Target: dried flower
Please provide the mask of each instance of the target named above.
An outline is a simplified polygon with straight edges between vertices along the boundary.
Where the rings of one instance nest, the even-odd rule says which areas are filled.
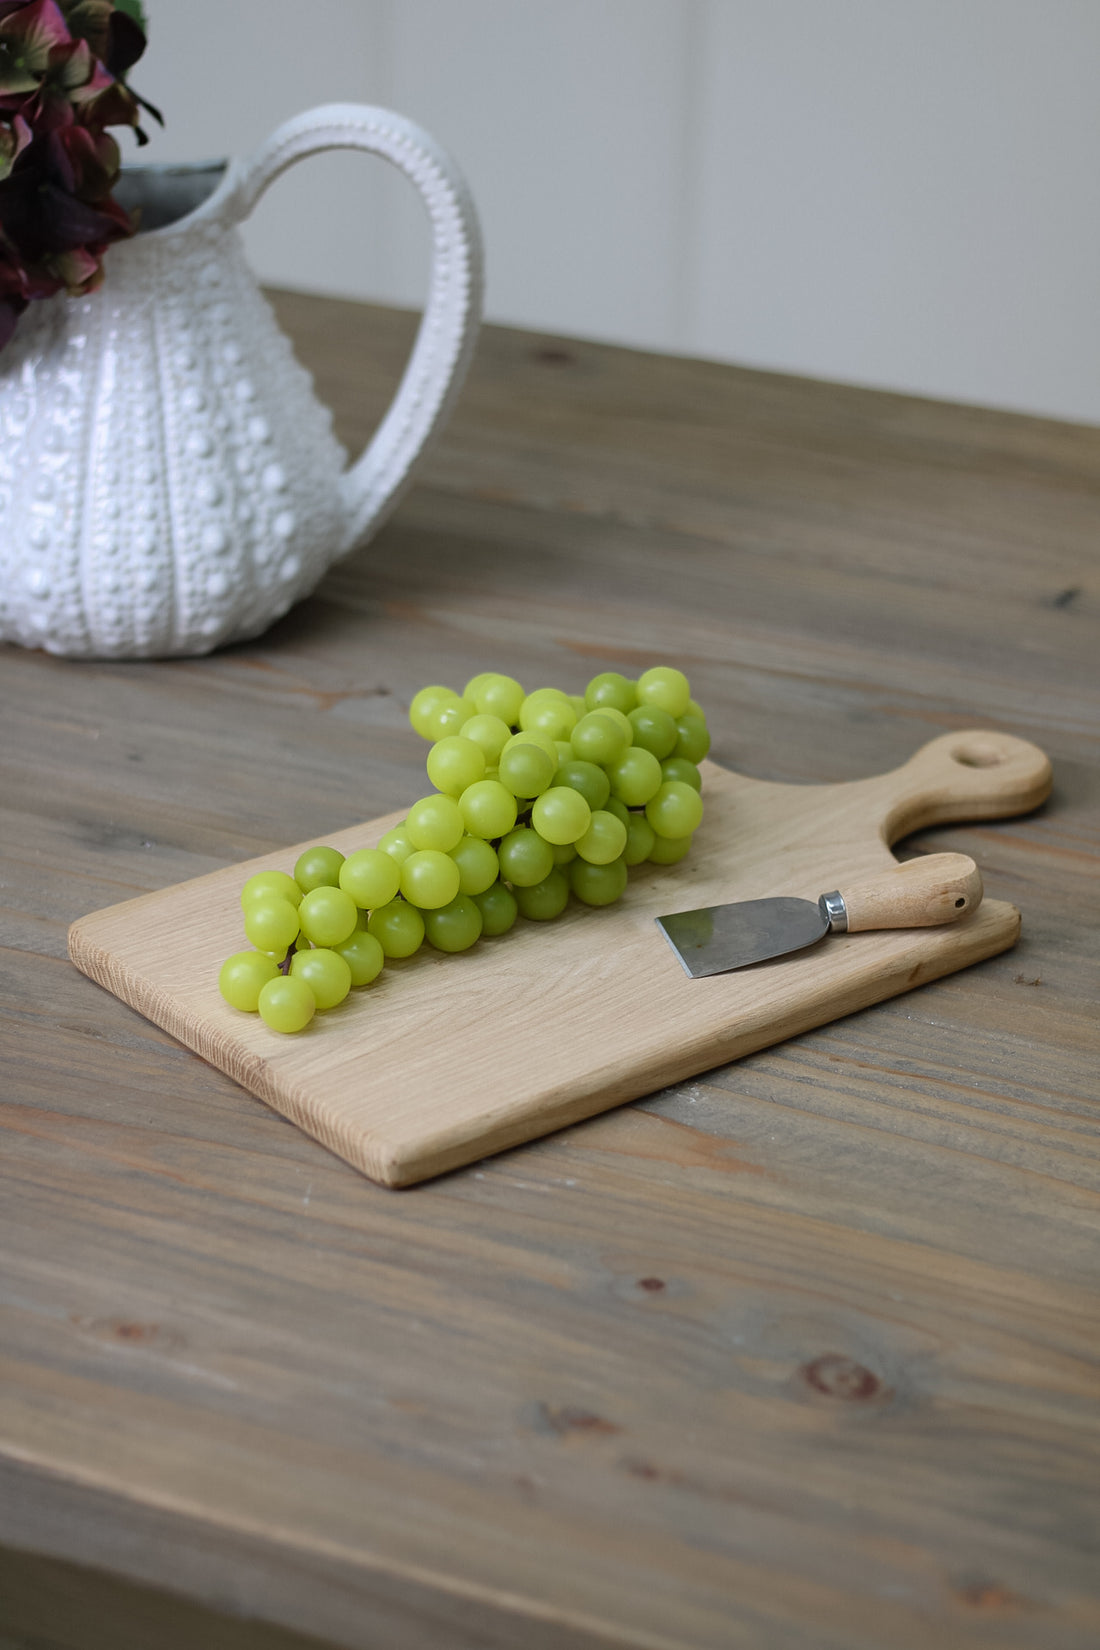
[[[147,141],[139,123],[142,107],[159,120],[159,113],[127,87],[125,76],[144,50],[145,37],[138,0],[0,0],[0,349],[10,339],[19,315],[30,301],[63,291],[78,295],[93,290],[102,280],[102,256],[110,242],[134,233],[135,223],[111,196],[119,171],[119,149],[107,126],[131,125],[140,144]]]

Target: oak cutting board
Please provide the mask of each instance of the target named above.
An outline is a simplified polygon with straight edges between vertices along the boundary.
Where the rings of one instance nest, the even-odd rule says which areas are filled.
[[[638,867],[620,904],[603,910],[572,906],[553,924],[520,921],[512,932],[453,957],[424,948],[294,1037],[282,1037],[221,1001],[216,980],[221,960],[245,945],[238,895],[246,876],[265,868],[291,869],[305,843],[92,913],[69,930],[70,955],[78,967],[370,1177],[393,1187],[411,1184],[539,1136],[1004,951],[1016,941],[1021,917],[1013,905],[988,899],[963,921],[934,929],[839,935],[793,957],[706,979],[688,979],[653,919],[670,911],[779,894],[812,897],[893,862],[889,844],[906,833],[942,822],[1003,817],[1036,807],[1050,789],[1050,764],[1039,748],[1001,733],[974,731],[937,737],[897,771],[856,782],[808,786],[762,782],[703,763],[705,816],[688,858],[672,868]],[[344,853],[375,843],[401,816],[394,814],[326,838]]]

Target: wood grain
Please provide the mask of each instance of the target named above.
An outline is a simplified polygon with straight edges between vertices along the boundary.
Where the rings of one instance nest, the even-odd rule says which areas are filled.
[[[263,639],[200,662],[76,665],[13,649],[0,650],[0,1314],[0,1535],[16,1567],[28,1552],[73,1606],[0,1587],[0,1629],[26,1644],[96,1645],[90,1598],[119,1615],[114,1643],[134,1642],[145,1596],[153,1621],[203,1619],[374,1650],[568,1650],[642,1646],[681,1650],[1091,1650],[1099,1637],[1098,950],[1100,431],[488,328],[455,419],[391,524]],[[373,1185],[70,965],[65,934],[86,913],[404,808],[421,790],[423,749],[408,742],[406,705],[417,686],[489,667],[577,688],[599,668],[635,668],[658,657],[684,665],[711,713],[717,763],[762,781],[821,785],[893,770],[927,739],[980,726],[1033,740],[1054,763],[1051,800],[1028,816],[931,826],[911,801],[899,811],[900,853],[967,852],[981,865],[988,898],[1025,912],[1019,945],[981,964],[403,1195]],[[413,318],[286,295],[277,304],[353,450],[386,404]]]
[[[907,862],[837,890],[844,905],[842,929],[850,934],[885,928],[929,927],[957,920],[980,904],[983,894],[980,870],[968,856],[938,853]]]
[[[69,930],[69,955],[84,972],[234,1078],[339,1156],[384,1185],[407,1186],[549,1133],[996,954],[1015,943],[1021,922],[1016,908],[999,901],[981,905],[964,920],[925,930],[923,901],[909,930],[850,936],[783,960],[706,982],[688,979],[672,958],[654,920],[673,911],[780,894],[812,899],[835,883],[862,880],[894,862],[886,838],[886,823],[915,807],[930,823],[968,811],[985,818],[1042,802],[1050,788],[1050,764],[1030,743],[976,730],[934,740],[894,774],[851,785],[804,787],[764,783],[703,763],[707,813],[689,857],[676,866],[637,868],[627,897],[612,910],[593,911],[575,903],[552,925],[522,923],[501,943],[483,943],[459,959],[423,950],[290,1040],[228,1007],[216,988],[220,962],[244,945],[238,894],[248,876],[271,869],[292,870],[306,843],[90,914]],[[337,834],[329,844],[344,854],[376,844],[402,817],[392,814]],[[563,1048],[559,1026],[571,1028]]]

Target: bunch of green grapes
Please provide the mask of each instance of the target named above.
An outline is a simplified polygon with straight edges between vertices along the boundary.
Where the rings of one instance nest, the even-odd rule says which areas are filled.
[[[433,743],[425,764],[434,792],[420,799],[376,847],[343,856],[330,847],[309,848],[299,859],[292,875],[265,871],[248,880],[242,893],[246,935],[254,949],[231,956],[220,971],[221,994],[236,1008],[258,1011],[272,1029],[293,1032],[377,976],[387,959],[411,957],[424,942],[452,954],[511,929],[519,916],[540,922],[560,916],[572,896],[588,906],[610,906],[626,891],[629,868],[645,863],[671,865],[685,857],[702,816],[700,763],[710,746],[706,721],[682,671],[656,666],[633,681],[613,671],[595,676],[582,696],[542,687],[528,694],[514,678],[491,672],[474,677],[461,693],[439,685],[420,690],[409,709],[413,729]]]
[[[237,952],[222,965],[218,981],[222,996],[235,1008],[259,1013],[272,1029],[291,1033],[306,1028],[317,1011],[333,1008],[345,999],[352,987],[369,984],[381,971],[385,958],[379,940],[367,931],[359,894],[369,892],[371,900],[383,903],[395,895],[399,881],[392,861],[374,849],[346,856],[330,846],[309,847],[296,861],[292,875],[276,870],[257,873],[245,882],[241,895],[245,934],[253,949]]]

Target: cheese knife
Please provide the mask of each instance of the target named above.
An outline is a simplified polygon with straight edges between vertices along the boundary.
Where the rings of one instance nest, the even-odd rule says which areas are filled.
[[[980,872],[973,860],[962,854],[941,853],[906,861],[812,900],[783,896],[732,903],[669,914],[655,919],[687,974],[693,978],[709,977],[800,952],[835,933],[927,927],[954,922],[979,906],[983,892]]]

